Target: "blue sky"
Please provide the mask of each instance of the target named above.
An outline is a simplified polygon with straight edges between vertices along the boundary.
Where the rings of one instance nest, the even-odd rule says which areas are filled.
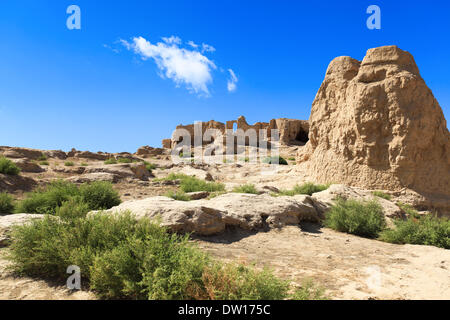
[[[361,61],[368,48],[394,44],[414,55],[423,77],[443,108],[446,119],[450,120],[450,42],[449,3],[445,1],[254,1],[250,0],[168,1],[150,1],[52,0],[40,1],[2,0],[0,6],[0,145],[69,150],[73,147],[83,150],[116,152],[123,151],[133,152],[141,145],[160,146],[161,139],[169,137],[176,125],[208,120],[227,121],[245,115],[249,123],[283,117],[308,119],[312,102],[322,81],[329,62],[336,56],[349,55]],[[175,71],[169,74],[167,65],[161,58],[169,45],[162,37],[180,38],[175,45],[194,59],[192,67],[208,65],[201,75],[175,63]],[[366,8],[375,3],[381,8],[382,30],[368,30]],[[73,3],[81,8],[81,30],[68,30],[66,9]],[[147,50],[136,53],[135,37],[143,37]],[[227,90],[232,69],[238,80],[234,91]],[[215,48],[214,52],[200,50],[203,43]],[[188,46],[188,40],[199,45],[198,49]]]

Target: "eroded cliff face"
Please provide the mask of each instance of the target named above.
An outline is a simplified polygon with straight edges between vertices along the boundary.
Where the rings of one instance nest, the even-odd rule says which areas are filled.
[[[310,127],[309,141],[298,153],[298,163],[304,165],[317,182],[333,182],[374,189],[398,190],[404,188],[411,189],[423,195],[433,195],[450,202],[450,136],[441,107],[422,78],[412,55],[394,46],[369,49],[362,63],[350,57],[338,57],[330,63],[324,80],[313,103],[309,123]]]

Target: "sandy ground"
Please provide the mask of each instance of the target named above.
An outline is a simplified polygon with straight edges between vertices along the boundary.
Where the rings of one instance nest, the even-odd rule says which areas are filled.
[[[274,269],[277,275],[299,284],[306,278],[314,279],[316,283],[325,288],[328,296],[334,299],[450,299],[450,250],[427,246],[395,245],[336,232],[330,229],[318,227],[312,224],[304,224],[301,228],[292,226],[263,233],[251,233],[235,230],[223,235],[199,240],[198,244],[214,256],[227,261],[244,261],[255,264],[259,267],[267,266]]]

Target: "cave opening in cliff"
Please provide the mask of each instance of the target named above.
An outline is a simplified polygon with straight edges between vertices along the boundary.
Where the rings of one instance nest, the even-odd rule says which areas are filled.
[[[309,133],[305,131],[302,129],[300,129],[295,138],[295,142],[300,142],[298,143],[306,144],[309,140]]]

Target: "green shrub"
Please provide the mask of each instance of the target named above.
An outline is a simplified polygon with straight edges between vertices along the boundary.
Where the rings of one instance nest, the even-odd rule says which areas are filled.
[[[371,193],[375,196],[382,198],[386,200],[391,200],[391,196],[390,195],[385,193],[381,191],[374,191]]]
[[[42,153],[38,158],[37,161],[46,161],[48,159],[47,155],[46,155]]]
[[[180,191],[169,191],[164,195],[167,197],[171,198],[175,200],[184,201],[189,201],[191,200],[190,196],[185,193],[186,192]]]
[[[136,220],[130,213],[111,215],[103,213],[83,217],[78,212],[84,212],[82,208],[76,213],[70,213],[70,204],[60,207],[60,212],[64,211],[63,219],[47,216],[41,220],[34,220],[29,224],[13,227],[9,259],[11,260],[13,270],[20,274],[48,279],[63,281],[67,278],[66,270],[69,265],[78,265],[81,270],[82,281],[102,298],[113,299],[278,299],[298,298],[307,299],[315,297],[314,291],[302,295],[290,294],[289,282],[276,278],[270,270],[259,271],[247,266],[221,263],[216,261],[189,242],[188,236],[180,236],[168,233],[166,229],[147,219]]]
[[[328,189],[329,185],[318,185],[308,182],[301,185],[297,185],[291,190],[281,190],[277,195],[289,196],[293,196],[299,194],[311,195],[317,192],[320,192],[325,190]]]
[[[325,226],[329,227],[335,230],[370,238],[375,238],[384,229],[386,225],[382,209],[380,205],[376,201],[364,202],[353,200],[348,200],[338,199],[336,203],[326,215]]]
[[[0,157],[0,172],[1,174],[12,175],[18,175],[20,172],[21,171],[19,167],[12,161],[4,157]]]
[[[272,164],[288,165],[288,163],[283,157],[279,156],[273,156],[271,157],[267,157],[262,161],[263,163]]]
[[[144,163],[146,167],[147,170],[151,173],[152,173],[152,170],[156,169],[157,166],[154,164],[150,163],[146,161],[144,161]]]
[[[296,161],[296,158],[294,157],[289,157],[288,160],[291,161]]]
[[[233,188],[232,192],[237,193],[242,193],[255,194],[259,194],[259,193],[256,188],[253,184],[246,184],[244,185],[243,185]]]
[[[380,240],[392,243],[401,244],[406,244],[429,245],[443,248],[450,249],[450,220],[446,218],[439,218],[431,216],[424,216],[419,218],[411,217],[406,220],[395,220],[395,229],[388,229],[383,231],[380,236]]]
[[[117,163],[132,163],[133,161],[132,159],[126,158],[119,158],[118,160],[117,158]]]
[[[49,164],[49,162],[47,161],[40,161],[39,164],[44,166],[48,166]]]
[[[206,191],[210,192],[223,191],[225,190],[225,186],[223,184],[214,182],[207,182],[203,180],[199,179],[195,177],[182,174],[171,173],[164,180],[180,180],[180,189],[186,193],[191,192]]]
[[[115,158],[111,158],[109,159],[105,161],[104,160],[104,164],[109,165],[113,164],[117,164],[117,160]]]
[[[7,193],[0,193],[0,214],[9,214],[14,212],[14,210],[15,206],[13,197],[11,196]]]
[[[75,163],[71,161],[67,161],[63,164],[66,166],[69,166],[70,167],[75,165]]]
[[[16,212],[25,213],[50,214],[55,214],[57,208],[74,197],[80,197],[82,202],[86,203],[91,210],[95,210],[108,209],[121,203],[118,193],[113,188],[111,183],[107,182],[94,182],[90,184],[84,184],[79,187],[72,183],[59,180],[51,183],[44,188],[40,188],[26,195],[25,199],[19,202],[17,207]]]
[[[115,206],[119,205],[121,202],[118,192],[114,190],[110,182],[102,181],[98,181],[88,184],[84,184],[79,187],[79,193],[81,197],[83,202],[87,204],[91,210],[99,210],[108,209]]]
[[[52,214],[54,214],[57,207],[61,206],[63,202],[68,201],[71,197],[79,195],[77,185],[61,180],[51,182],[48,186],[39,189],[27,194],[25,199],[19,202],[16,209],[16,212],[23,213]]]
[[[81,166],[85,167],[89,165],[88,164],[83,162],[82,164],[81,162]]]
[[[397,206],[403,210],[407,215],[409,217],[419,218],[420,215],[419,214],[417,210],[415,210],[413,206],[401,202],[397,202]]]

